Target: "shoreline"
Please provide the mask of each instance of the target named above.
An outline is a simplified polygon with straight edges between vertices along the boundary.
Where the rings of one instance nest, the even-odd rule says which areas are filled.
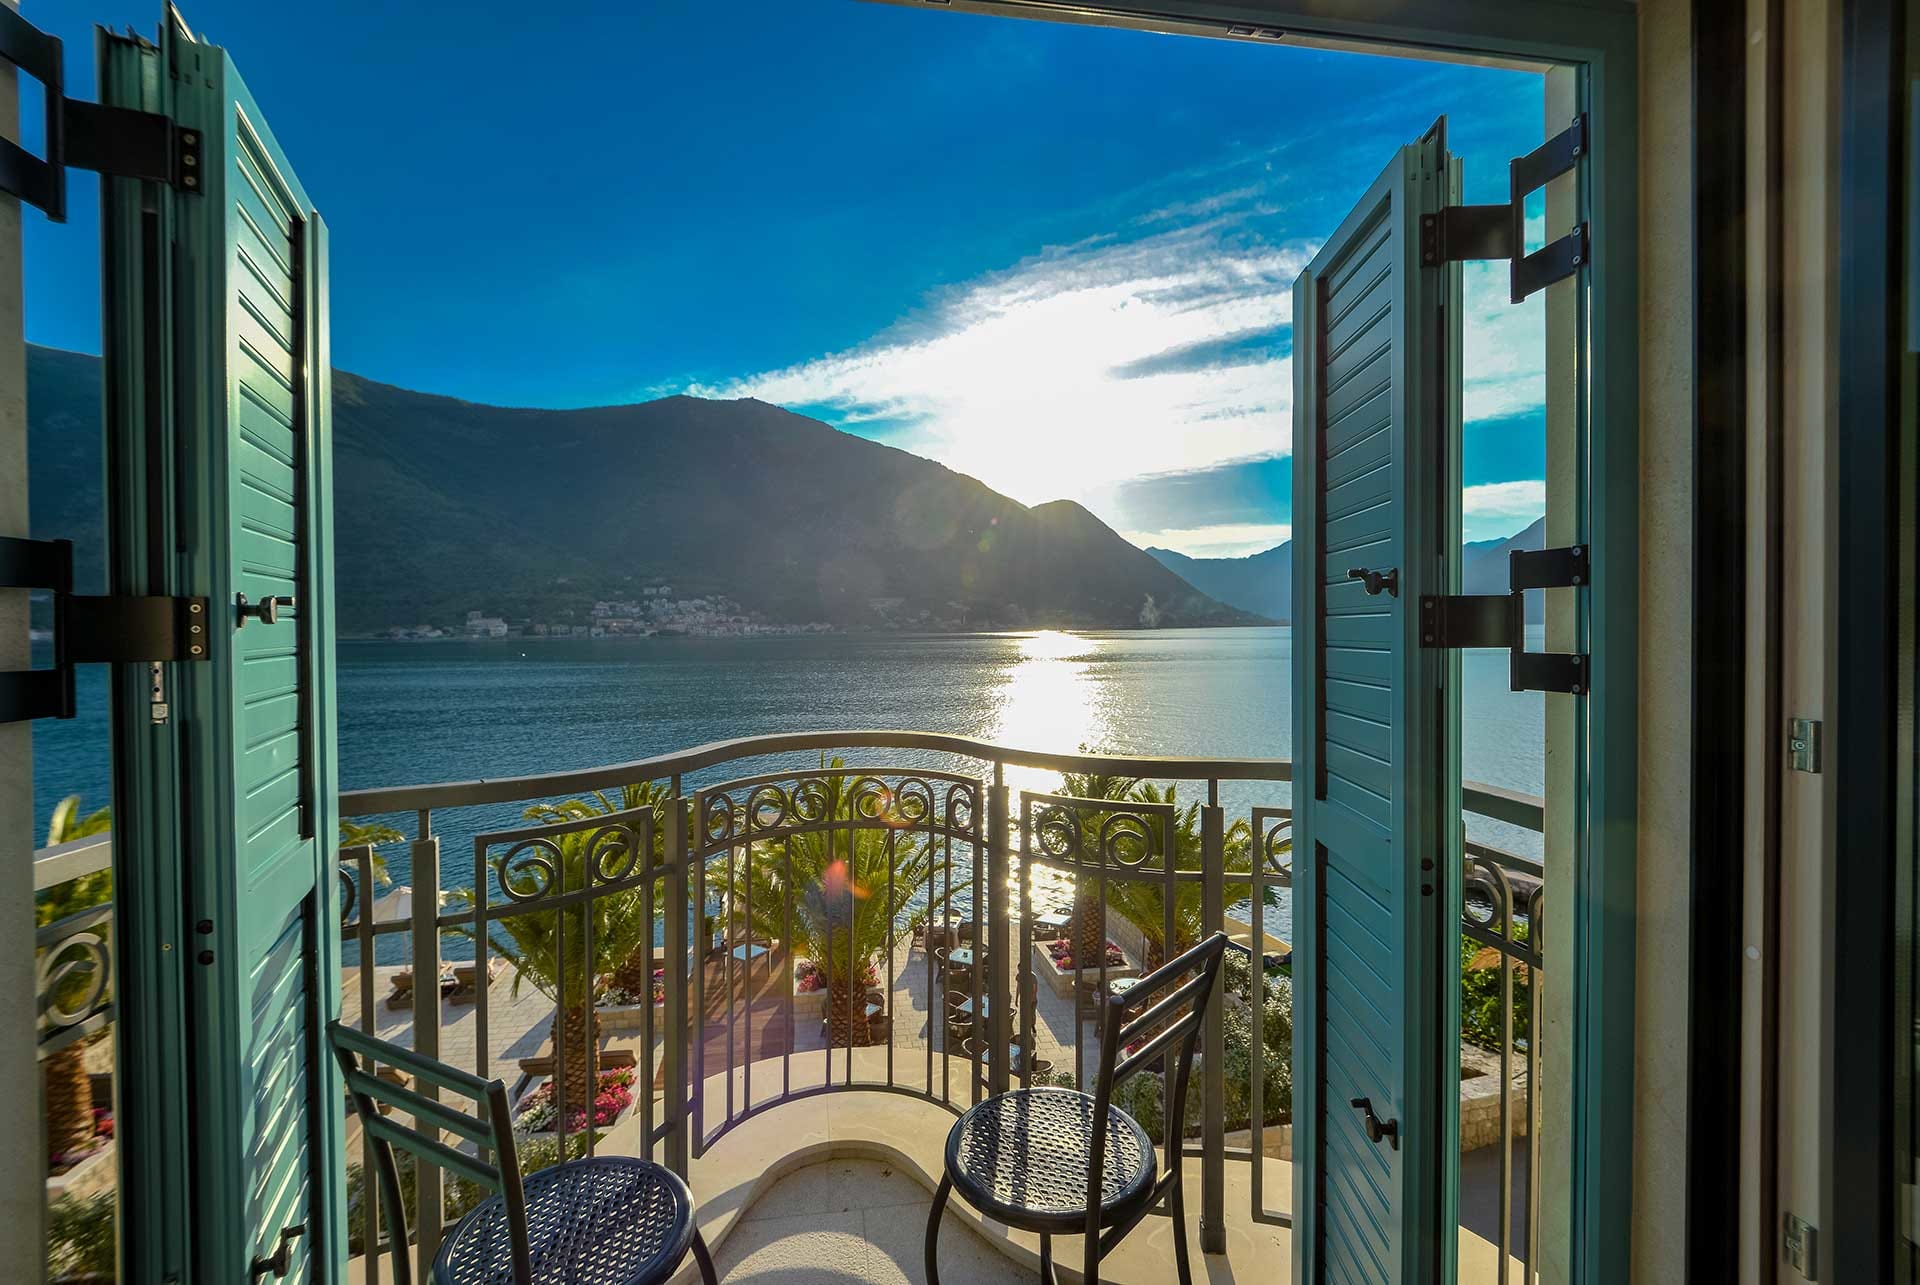
[[[1112,626],[1038,626],[1018,629],[1001,628],[929,630],[841,629],[815,630],[799,629],[773,629],[759,633],[701,634],[677,633],[622,634],[591,638],[530,635],[503,637],[471,637],[451,634],[437,638],[397,638],[381,635],[336,635],[336,644],[386,643],[397,644],[449,644],[503,646],[532,643],[636,643],[692,641],[753,641],[796,638],[930,638],[1028,637],[1046,633],[1132,636],[1230,631],[1291,630],[1290,622],[1264,622],[1260,623],[1140,627]]]

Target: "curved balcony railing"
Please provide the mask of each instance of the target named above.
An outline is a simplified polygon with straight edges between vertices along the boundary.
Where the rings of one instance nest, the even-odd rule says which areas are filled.
[[[1221,928],[1234,935],[1244,961],[1204,1035],[1197,1120],[1159,1122],[1202,1167],[1202,1227],[1222,1228],[1226,1162],[1251,1162],[1251,1218],[1285,1223],[1288,1211],[1266,1207],[1262,1157],[1286,1154],[1287,1049],[1270,1047],[1269,1030],[1289,1031],[1290,763],[1286,761],[1030,752],[937,732],[859,731],[746,737],[623,764],[523,777],[347,792],[343,817],[414,819],[412,838],[393,847],[386,891],[372,846],[341,850],[350,1007],[364,1028],[510,1082],[556,1155],[608,1145],[651,1153],[682,1172],[734,1126],[783,1102],[850,1087],[911,1094],[956,1112],[988,1093],[1044,1078],[1092,1080],[1099,996],[1188,939]],[[1500,1050],[1503,1204],[1513,1188],[1513,987],[1538,985],[1539,864],[1472,842],[1464,934],[1496,951],[1507,1027]],[[465,1198],[423,1170],[416,1186],[418,1253],[424,1263]],[[1540,800],[1469,784],[1467,813],[1539,832]],[[360,1199],[358,1246],[382,1243],[376,1200]],[[632,1105],[604,1112],[602,1086],[625,1078]],[[496,981],[492,960],[505,956],[517,976]],[[1502,1216],[1502,1263],[1513,1242],[1511,1216]],[[1525,1040],[1524,1056],[1537,1071],[1538,1039]],[[1520,1225],[1536,1222],[1531,1191]]]

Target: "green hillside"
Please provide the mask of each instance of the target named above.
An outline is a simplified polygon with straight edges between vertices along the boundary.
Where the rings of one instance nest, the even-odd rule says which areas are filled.
[[[933,462],[757,401],[710,401],[679,396],[635,405],[566,411],[490,407],[402,389],[335,372],[336,563],[344,633],[461,621],[469,610],[541,621],[584,618],[592,603],[665,578],[679,594],[723,594],[770,621],[913,627],[946,623],[1104,627],[1254,623],[1256,617],[1213,600],[1128,543],[1077,503],[1058,501],[1029,508]],[[100,577],[100,365],[96,358],[30,347],[28,366],[34,533],[74,537],[89,584]]]

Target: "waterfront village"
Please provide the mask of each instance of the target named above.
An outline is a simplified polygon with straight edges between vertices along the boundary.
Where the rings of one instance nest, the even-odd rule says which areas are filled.
[[[588,622],[511,619],[476,609],[468,611],[463,625],[449,628],[425,624],[391,629],[388,636],[397,640],[461,639],[477,640],[528,639],[686,637],[728,637],[832,632],[827,622],[771,623],[756,618],[726,596],[676,597],[672,584],[642,586],[636,599],[595,601]]]

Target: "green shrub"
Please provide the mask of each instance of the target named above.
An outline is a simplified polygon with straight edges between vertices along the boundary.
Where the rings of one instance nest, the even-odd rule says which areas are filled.
[[[1461,974],[1462,1038],[1494,1053],[1500,1050],[1502,1035],[1500,969],[1496,960],[1489,966],[1473,968],[1474,961],[1485,949],[1479,943],[1463,935],[1460,944]],[[1533,1001],[1532,970],[1516,962],[1513,973],[1513,1047],[1523,1053],[1529,1048],[1529,1030]],[[1528,942],[1530,925],[1519,921],[1514,927],[1514,936],[1519,943]]]
[[[1253,1020],[1250,999],[1251,976],[1245,956],[1227,955],[1226,981],[1229,994],[1239,999],[1224,1006],[1224,1128],[1229,1131],[1248,1129],[1251,1123]],[[1292,1100],[1292,978],[1277,972],[1264,976],[1263,1126],[1283,1125],[1290,1119]],[[1162,1075],[1147,1070],[1122,1082],[1115,1092],[1113,1103],[1134,1118],[1156,1140],[1164,1130],[1164,1088]],[[1185,1136],[1196,1136],[1202,1128],[1203,1096],[1197,1067],[1185,1103]],[[1040,1083],[1063,1087],[1077,1087],[1072,1071],[1056,1071],[1040,1078]]]
[[[64,1196],[52,1202],[47,1208],[47,1275],[51,1282],[113,1281],[116,1277],[116,1197],[112,1191],[89,1196]]]

